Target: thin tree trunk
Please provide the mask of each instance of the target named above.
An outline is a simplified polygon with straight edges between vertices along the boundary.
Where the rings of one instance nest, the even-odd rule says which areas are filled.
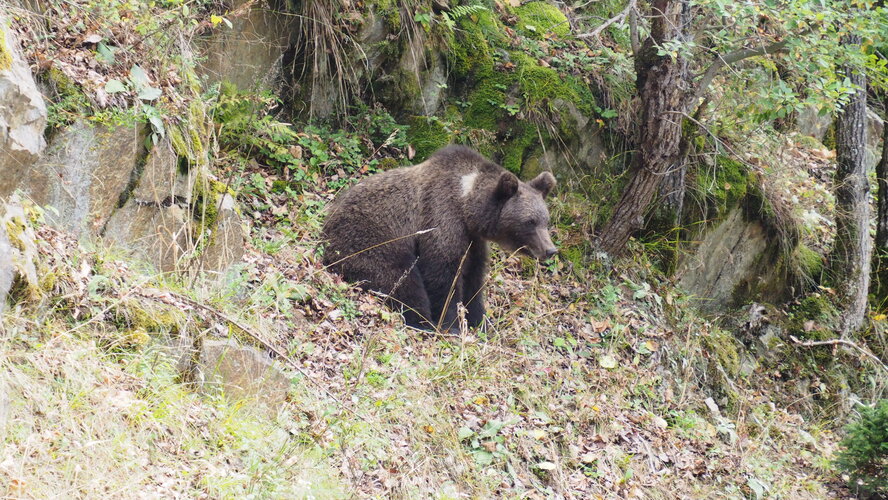
[[[888,252],[888,121],[887,119],[883,130],[883,144],[880,162],[876,165],[878,203],[877,204],[877,230],[875,244],[877,254],[881,255],[882,252]],[[883,95],[885,109],[888,113],[888,92]]]
[[[888,121],[883,128],[883,144],[880,162],[876,165],[877,187],[877,229],[875,242],[874,275],[875,283],[874,292],[880,307],[885,305],[885,301],[888,297]],[[886,111],[888,109],[888,93],[884,93],[883,97]]]
[[[639,132],[638,152],[634,155],[631,173],[632,177],[615,208],[612,216],[597,238],[597,246],[610,255],[615,255],[622,251],[631,235],[643,226],[645,211],[653,200],[663,179],[678,159],[681,134],[681,123],[687,100],[686,92],[688,85],[686,63],[682,57],[658,56],[656,47],[683,36],[686,26],[687,0],[653,0],[651,9],[653,16],[650,36],[646,39],[636,60],[637,83],[642,110]]]
[[[836,213],[836,237],[830,256],[830,270],[843,307],[841,335],[848,335],[858,330],[864,322],[869,287],[872,244],[869,234],[870,211],[868,201],[869,186],[865,166],[866,88],[866,75],[847,65],[844,70],[845,74],[859,89],[838,115],[836,128],[837,168],[835,179]],[[852,50],[862,42],[859,35],[848,35],[843,42]]]

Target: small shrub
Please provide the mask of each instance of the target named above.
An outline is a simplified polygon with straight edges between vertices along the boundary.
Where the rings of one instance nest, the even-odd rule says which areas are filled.
[[[873,408],[864,408],[861,412],[861,419],[847,427],[848,436],[840,443],[843,449],[837,459],[838,467],[849,474],[853,487],[863,493],[869,494],[876,498],[883,498],[888,496],[888,399],[883,399]]]

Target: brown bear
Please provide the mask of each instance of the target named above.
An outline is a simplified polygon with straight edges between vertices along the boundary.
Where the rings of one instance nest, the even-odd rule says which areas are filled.
[[[549,258],[557,252],[548,232],[549,216],[544,199],[557,184],[551,173],[544,172],[527,183],[469,148],[448,145],[418,165],[399,168],[370,176],[339,195],[331,205],[322,232],[327,244],[323,263],[347,280],[386,295],[390,306],[402,308],[407,325],[426,330],[435,329],[453,330],[457,328],[457,303],[465,304],[468,325],[475,326],[482,324],[484,313],[483,288],[487,273],[488,241],[494,241],[508,252],[519,251],[539,259]]]

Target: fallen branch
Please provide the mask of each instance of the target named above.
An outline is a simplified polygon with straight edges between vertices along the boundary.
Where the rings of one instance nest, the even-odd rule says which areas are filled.
[[[606,28],[615,23],[622,22],[631,12],[635,10],[637,0],[631,0],[624,10],[615,16],[607,20],[589,33],[575,35],[579,39],[590,38],[597,38]]]
[[[251,329],[223,312],[187,297],[170,291],[152,290],[153,294],[146,291],[137,291],[139,296],[177,307],[180,305],[168,300],[164,300],[168,297],[185,303],[192,307],[206,312],[221,320],[233,325],[248,335],[264,347],[274,353],[324,393],[338,403],[341,407],[369,424],[369,419],[349,407],[341,400],[334,395],[323,385],[312,377],[300,366],[288,356]]]
[[[888,372],[888,368],[882,360],[868,350],[849,340],[843,339],[836,339],[820,341],[802,341],[790,334],[790,338],[795,344],[808,347],[815,346],[822,346],[827,345],[831,346],[842,345],[855,349],[876,362],[877,366]]]

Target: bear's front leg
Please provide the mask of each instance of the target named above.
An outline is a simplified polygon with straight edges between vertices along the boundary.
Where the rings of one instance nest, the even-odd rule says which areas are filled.
[[[458,304],[463,302],[463,281],[461,275],[457,274],[458,265],[442,267],[435,272],[428,270],[423,272],[427,292],[430,300],[432,312],[432,321],[438,330],[453,333],[458,332],[459,327],[458,320]]]
[[[488,250],[486,242],[473,242],[472,247],[464,265],[463,278],[463,298],[467,312],[467,322],[470,327],[477,327],[481,325],[485,314],[484,297],[484,285],[487,278],[487,270]]]
[[[389,295],[389,302],[395,310],[401,309],[406,325],[422,330],[433,331],[435,327],[434,322],[436,318],[432,314],[431,306],[422,275],[416,266],[412,266],[409,272],[400,279]]]

